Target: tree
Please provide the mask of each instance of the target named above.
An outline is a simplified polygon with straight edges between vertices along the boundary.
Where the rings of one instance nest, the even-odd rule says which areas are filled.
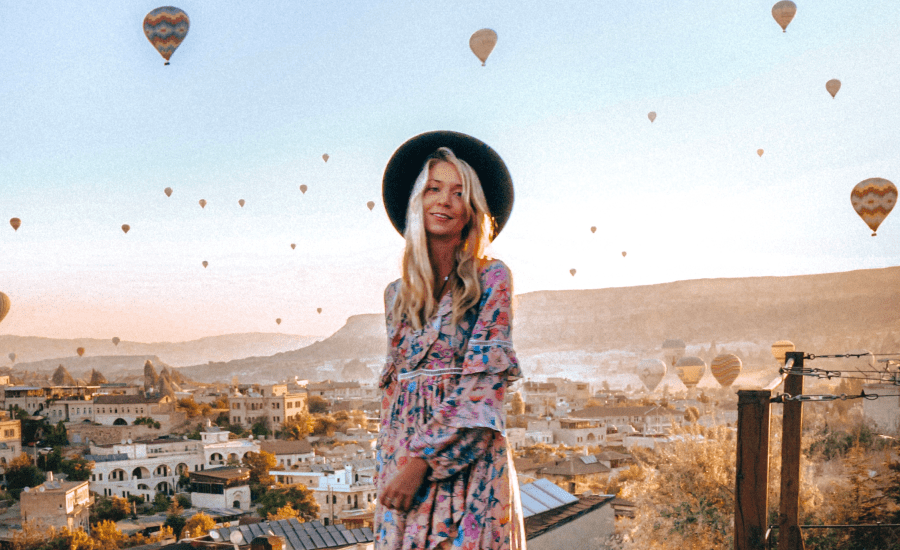
[[[183,508],[177,500],[173,500],[168,509],[167,517],[163,525],[170,527],[174,533],[182,533],[187,522],[187,520],[182,516]]]
[[[137,417],[134,421],[133,425],[145,425],[152,428],[157,429],[161,429],[161,423],[157,421],[150,417]]]
[[[250,469],[250,485],[261,485],[266,487],[273,484],[274,480],[273,476],[269,475],[269,471],[273,469],[277,466],[277,460],[274,454],[264,451],[257,453],[251,451],[246,453],[243,459],[243,464]]]
[[[188,398],[182,398],[177,401],[177,407],[187,413],[188,418],[195,418],[201,414],[200,407],[194,400],[191,396]]]
[[[310,415],[305,412],[296,414],[292,417],[285,420],[281,433],[281,437],[288,440],[298,440],[306,438],[312,430],[312,420]]]
[[[258,437],[267,436],[271,434],[271,433],[268,427],[268,417],[263,417],[252,424],[251,428],[251,432],[254,436]]]
[[[77,456],[70,459],[62,459],[59,469],[62,473],[66,474],[69,481],[89,481],[95,463],[80,456]]]
[[[68,445],[67,431],[64,423],[61,419],[56,425],[46,430],[46,435],[44,439],[44,443],[49,446],[60,447]]]
[[[298,511],[293,508],[290,503],[289,503],[274,512],[268,514],[266,519],[269,521],[275,521],[283,519],[287,519],[298,518],[299,514]]]
[[[312,429],[311,433],[314,435],[324,435],[330,437],[334,436],[337,426],[337,421],[332,416],[327,414],[321,415],[318,414],[313,416],[312,421]]]
[[[297,512],[299,519],[310,521],[317,518],[319,513],[319,506],[312,491],[302,484],[293,484],[288,486],[280,485],[268,491],[259,499],[257,511],[261,517],[267,517],[271,514],[278,514],[281,509],[288,505]]]
[[[329,404],[327,400],[320,396],[313,395],[309,397],[308,402],[308,409],[311,414],[318,414],[327,413],[329,410]]]
[[[91,509],[91,516],[90,520],[92,524],[106,520],[114,521],[119,521],[127,517],[131,511],[131,507],[126,499],[116,496],[108,497],[97,497],[94,505]]]
[[[153,512],[163,512],[167,510],[170,506],[172,501],[166,494],[162,493],[157,493],[153,500]]]
[[[201,511],[195,515],[188,520],[181,535],[182,538],[194,538],[204,536],[208,534],[210,530],[214,528],[216,524],[215,520]]]
[[[8,486],[7,489],[17,499],[25,487],[34,487],[41,484],[45,479],[45,474],[36,466],[32,463],[32,459],[26,454],[22,453],[8,464],[5,475]]]
[[[113,550],[119,547],[119,543],[127,537],[119,530],[115,522],[108,520],[103,520],[91,526],[91,535],[99,544],[101,548]]]
[[[13,530],[12,535],[11,546],[13,550],[33,550],[42,546],[50,537],[55,536],[55,529],[49,527],[39,520],[27,520],[23,522],[20,530]]]
[[[512,412],[513,415],[521,415],[525,414],[525,403],[520,393],[518,392],[514,392],[511,397],[510,400]]]

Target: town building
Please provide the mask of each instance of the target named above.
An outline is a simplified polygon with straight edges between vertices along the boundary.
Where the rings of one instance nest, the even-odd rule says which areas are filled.
[[[320,507],[320,517],[325,524],[342,523],[346,519],[357,520],[360,514],[373,510],[376,497],[376,491],[374,482],[376,462],[370,459],[348,461],[340,469],[326,464],[313,464],[303,465],[296,469],[287,470],[281,469],[269,471],[270,475],[274,476],[277,482],[288,485],[300,483],[312,490]]]
[[[570,413],[570,417],[575,418],[598,420],[608,426],[614,426],[618,428],[625,426],[632,426],[641,433],[665,433],[672,429],[675,417],[681,418],[680,413],[657,406],[633,406],[611,407],[598,406],[585,408]]]
[[[11,461],[22,453],[23,449],[21,439],[21,420],[10,420],[6,411],[0,411],[0,466],[4,467]]]
[[[306,463],[312,463],[316,457],[315,452],[307,439],[293,441],[283,440],[261,440],[259,443],[260,450],[275,455],[279,468],[289,468]]]
[[[614,495],[589,495],[575,496],[564,491],[545,480],[537,480],[521,487],[521,497],[528,550],[561,550],[607,548],[615,532],[615,511],[611,504]]]
[[[48,473],[47,481],[36,487],[28,488],[20,495],[20,512],[23,521],[37,520],[49,527],[66,528],[73,530],[80,528],[90,532],[89,516],[93,500],[90,495],[89,482],[71,482],[54,480],[52,473]]]
[[[197,472],[189,472],[191,501],[192,507],[217,509],[232,508],[246,510],[250,508],[250,490],[249,486],[250,472],[249,468],[239,467],[220,467]]]
[[[230,424],[249,427],[260,421],[271,430],[278,429],[285,421],[299,414],[307,413],[307,394],[299,392],[289,392],[286,384],[265,385],[254,385],[235,390],[228,398]]]
[[[164,433],[175,427],[183,424],[187,418],[186,413],[176,410],[176,404],[173,398],[163,395],[148,397],[141,395],[97,395],[93,401],[93,421],[102,425],[131,425],[139,418],[149,418],[160,423]]]
[[[4,400],[3,409],[10,411],[17,409],[25,410],[30,415],[40,414],[46,406],[46,396],[43,388],[34,386],[7,386],[3,388]]]
[[[578,493],[588,490],[592,484],[600,483],[611,473],[611,468],[603,464],[593,455],[580,455],[557,461],[553,465],[542,467],[538,472],[539,476],[554,483],[570,493]]]

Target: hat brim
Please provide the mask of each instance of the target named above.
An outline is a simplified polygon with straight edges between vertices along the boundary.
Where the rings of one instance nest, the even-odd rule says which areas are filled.
[[[450,131],[434,131],[418,135],[408,140],[396,150],[387,164],[383,178],[383,201],[391,222],[400,234],[404,234],[409,200],[416,180],[429,156],[441,147],[449,147],[458,158],[469,164],[478,175],[494,224],[494,238],[503,229],[510,215],[514,199],[512,179],[502,158],[489,146],[476,138],[462,133]]]

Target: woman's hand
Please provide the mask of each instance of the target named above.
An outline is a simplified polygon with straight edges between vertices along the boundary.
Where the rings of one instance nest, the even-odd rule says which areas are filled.
[[[411,507],[413,499],[424,479],[428,469],[427,463],[424,459],[416,457],[410,459],[408,463],[398,471],[379,497],[380,502],[387,507],[405,513]]]

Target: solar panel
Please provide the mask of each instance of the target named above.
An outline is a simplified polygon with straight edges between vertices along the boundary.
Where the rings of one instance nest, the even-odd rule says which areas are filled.
[[[281,536],[287,536],[287,534],[282,527],[278,522],[269,522],[269,527],[276,535]]]
[[[328,546],[325,542],[323,538],[315,531],[310,531],[309,535],[315,545],[316,548],[324,548]]]
[[[360,529],[360,530],[365,538],[366,541],[369,542],[374,541],[374,534],[370,528],[368,527],[364,527]]]
[[[539,502],[531,497],[523,490],[520,494],[524,517],[528,517],[548,510],[549,508]]]
[[[296,550],[307,550],[308,546],[303,544],[297,535],[292,530],[286,533],[286,538],[289,544]]]
[[[249,524],[249,528],[253,538],[261,536],[268,534],[260,527],[260,524]]]
[[[351,534],[356,538],[356,542],[367,542],[372,540],[370,539],[366,539],[365,535],[362,530],[358,528],[350,529]]]
[[[539,479],[532,483],[532,485],[536,486],[546,493],[551,495],[561,502],[565,504],[573,503],[578,501],[578,498],[546,479]]]
[[[586,456],[581,456],[579,457],[581,461],[585,464],[596,464],[597,460],[596,456],[592,455],[588,455]]]

